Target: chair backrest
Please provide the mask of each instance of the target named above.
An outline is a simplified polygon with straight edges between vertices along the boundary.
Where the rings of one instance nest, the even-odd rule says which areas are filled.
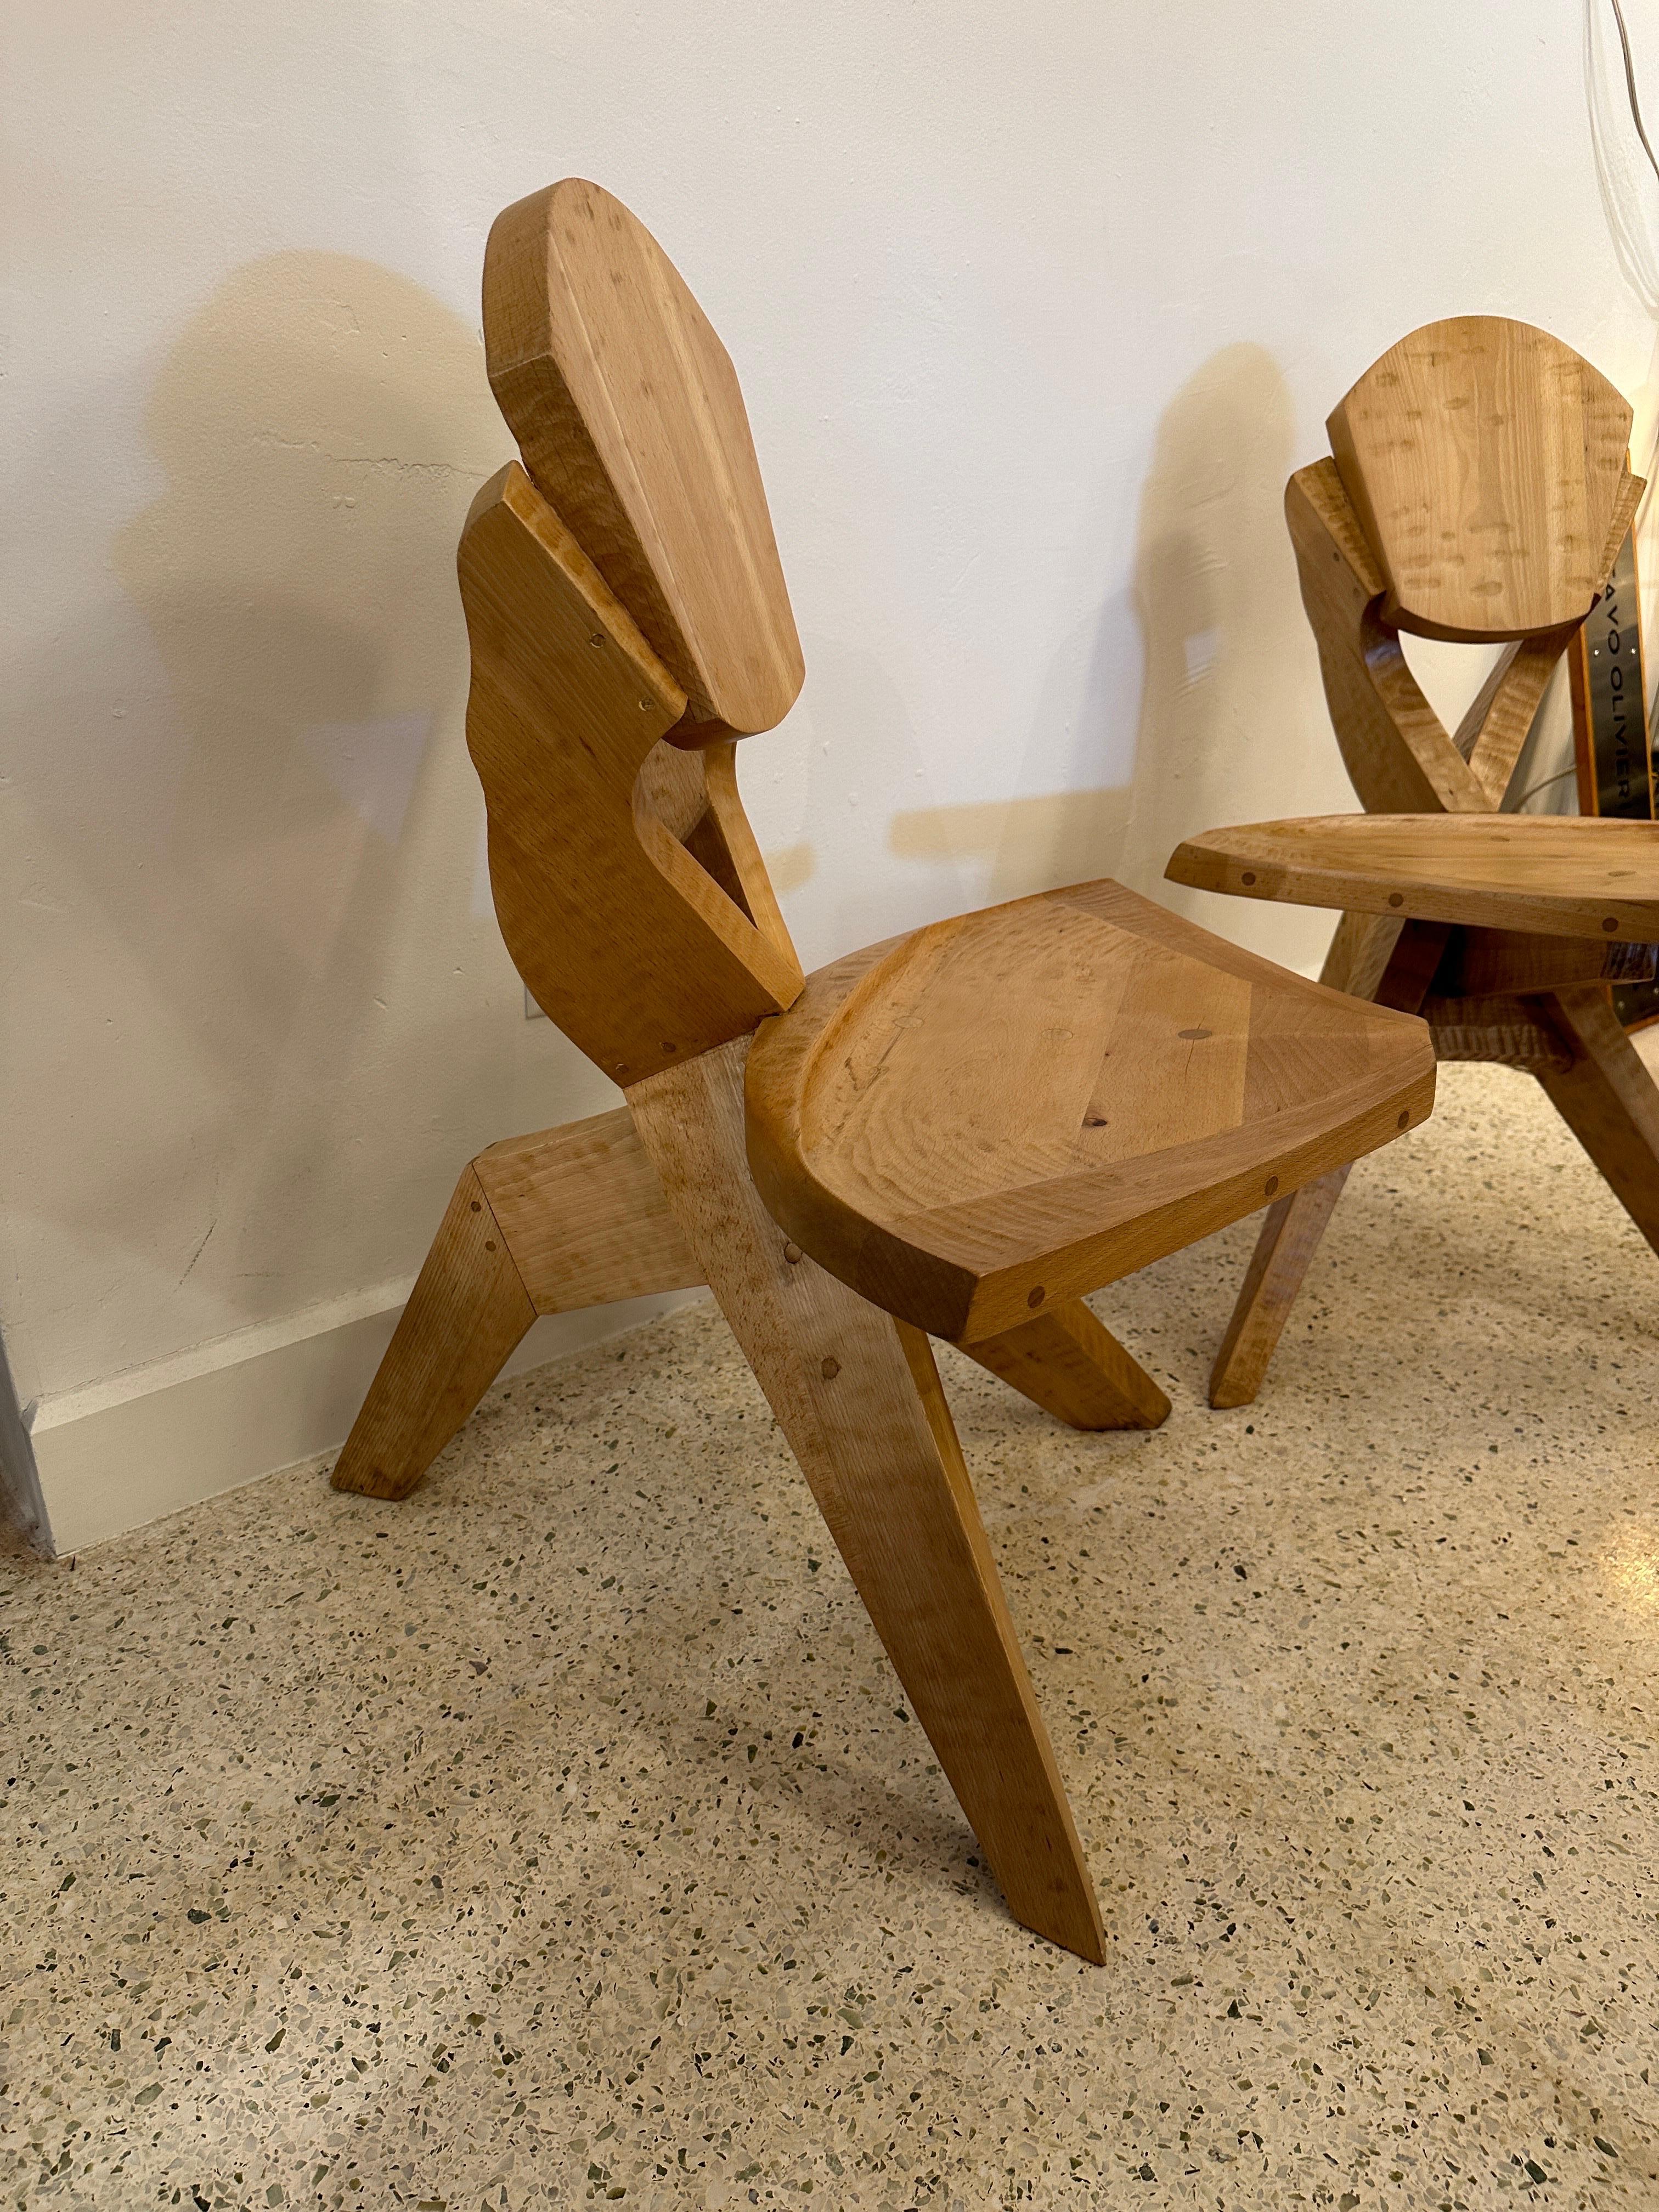
[[[1536,327],[1498,317],[1462,317],[1425,325],[1395,344],[1364,374],[1328,418],[1333,457],[1389,589],[1387,617],[1396,627],[1433,637],[1484,641],[1520,638],[1583,619],[1604,585],[1620,541],[1608,545],[1625,476],[1632,410],[1616,389],[1570,347]]]
[[[1486,811],[1501,807],[1551,672],[1607,584],[1644,486],[1626,465],[1631,409],[1589,363],[1548,334],[1500,318],[1462,318],[1425,326],[1395,345],[1360,379],[1328,418],[1333,457],[1295,471],[1286,489],[1285,512],[1336,736],[1361,803],[1370,811]],[[1401,630],[1457,641],[1506,644],[1455,736],[1444,728],[1412,674],[1399,641]]]
[[[685,693],[694,720],[732,734],[755,734],[780,722],[799,693],[805,670],[740,389],[729,357],[698,303],[654,238],[623,204],[593,184],[571,178],[508,208],[495,222],[485,252],[483,324],[489,382],[532,482],[557,512]]]
[[[569,179],[507,210],[494,224],[485,257],[483,319],[489,380],[522,455],[482,489],[468,517],[458,562],[473,664],[466,735],[488,805],[492,889],[507,948],[537,1001],[589,1056],[623,1085],[745,1033],[799,994],[801,973],[736,791],[733,739],[781,721],[799,690],[803,665],[741,395],[729,359],[684,283],[636,217],[597,185]]]

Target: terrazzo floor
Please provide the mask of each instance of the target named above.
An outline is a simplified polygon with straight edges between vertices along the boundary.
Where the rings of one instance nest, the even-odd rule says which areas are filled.
[[[1201,1389],[1254,1231],[1248,1224],[1106,1293],[1097,1304],[1176,1401],[1157,1435],[1078,1437],[950,1354],[945,1376],[1103,1899],[1109,1961],[1091,1969],[1010,1922],[724,1324],[702,1304],[503,1388],[404,1507],[331,1493],[320,1466],[270,1479],[57,1566],[3,1562],[0,2204],[19,2208],[702,2206],[1402,2208],[1659,2205],[1659,1269],[1526,1077],[1449,1068],[1434,1121],[1358,1170],[1259,1405],[1215,1416]]]

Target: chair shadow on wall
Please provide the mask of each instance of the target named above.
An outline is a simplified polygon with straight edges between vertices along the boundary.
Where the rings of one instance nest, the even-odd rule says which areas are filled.
[[[137,714],[90,734],[80,788],[57,787],[64,818],[46,824],[173,1034],[178,1087],[193,1093],[186,1128],[136,1152],[84,1197],[88,1227],[106,1235],[150,1185],[195,1222],[192,1165],[206,1151],[223,1165],[223,1205],[258,1238],[256,1249],[216,1256],[216,1288],[226,1306],[258,1316],[259,1279],[304,1270],[320,1220],[348,1217],[362,1151],[350,1141],[349,1076],[363,1058],[431,1068],[434,1042],[376,1021],[414,911],[441,898],[458,945],[494,923],[469,915],[468,853],[449,885],[410,882],[404,833],[467,763],[432,757],[436,729],[456,755],[467,657],[453,578],[453,547],[472,491],[501,459],[505,444],[473,331],[418,286],[369,262],[319,252],[289,251],[242,267],[213,295],[169,347],[144,413],[144,430],[166,480],[156,499],[117,534],[112,565],[154,640],[171,707]],[[144,1256],[161,1273],[158,1215]]]
[[[1295,459],[1293,404],[1280,368],[1263,347],[1241,342],[1214,354],[1182,386],[1162,417],[1141,498],[1134,584],[1145,658],[1125,880],[1147,895],[1291,965],[1315,960],[1332,925],[1327,915],[1229,915],[1214,902],[1164,881],[1163,867],[1182,838],[1217,823],[1353,805],[1322,713],[1316,654],[1306,627],[1283,509],[1285,485]]]
[[[1033,716],[1041,741],[1062,730],[1069,738],[1080,787],[906,811],[894,816],[887,842],[896,858],[953,872],[955,895],[964,906],[995,903],[1119,872],[1133,799],[1130,785],[1091,782],[1105,758],[1123,750],[1112,721],[1123,689],[1123,660],[1132,648],[1133,614],[1121,594],[1105,602],[1062,643],[1044,675]],[[918,913],[914,926],[935,917]]]
[[[1310,810],[1311,799],[1340,809],[1352,805],[1320,711],[1316,662],[1303,616],[1281,502],[1293,458],[1293,409],[1283,374],[1264,348],[1240,343],[1213,355],[1176,393],[1160,422],[1140,500],[1132,601],[1141,638],[1142,684],[1130,776],[1123,785],[1089,785],[1089,766],[1121,750],[1121,737],[1103,720],[1115,690],[1105,660],[1128,649],[1121,604],[1109,599],[1097,614],[1077,732],[1080,789],[904,815],[894,823],[893,849],[907,858],[977,854],[990,863],[989,898],[1003,899],[1108,873],[1213,927],[1231,926],[1207,902],[1163,880],[1164,862],[1183,836],[1218,822]],[[1257,948],[1299,966],[1316,957],[1329,918],[1282,912],[1231,918]],[[1075,662],[1074,641],[1054,664]],[[1040,714],[1058,690],[1051,680]]]

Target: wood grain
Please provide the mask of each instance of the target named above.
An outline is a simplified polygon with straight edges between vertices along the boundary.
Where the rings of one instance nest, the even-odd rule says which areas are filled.
[[[1056,1417],[1079,1430],[1155,1429],[1168,1418],[1171,1404],[1163,1390],[1081,1301],[1073,1300],[1036,1315],[1000,1335],[964,1344],[961,1348],[979,1364]]]
[[[1397,917],[1344,913],[1340,918],[1321,970],[1320,981],[1327,987],[1364,1000],[1375,1000],[1407,924]]]
[[[492,1146],[465,1168],[370,1390],[332,1474],[333,1486],[389,1498],[406,1497],[471,1414],[536,1317],[700,1285],[702,1279],[625,1109]]]
[[[573,179],[507,209],[490,233],[483,313],[490,381],[522,453],[473,501],[458,562],[472,662],[466,738],[487,801],[490,877],[505,943],[537,1002],[629,1096],[629,1119],[612,1114],[491,1147],[467,1169],[334,1479],[381,1496],[404,1495],[475,1404],[534,1315],[708,1281],[743,1346],[1014,1913],[1027,1925],[1097,1962],[1101,1917],[927,1340],[929,1328],[1076,1426],[1153,1425],[1170,1411],[1165,1395],[1076,1297],[1391,1139],[1431,1107],[1433,1062],[1422,1025],[1303,982],[1108,884],[1086,885],[934,927],[836,963],[805,1000],[795,954],[737,791],[734,738],[775,725],[800,689],[800,655],[744,410],[729,358],[680,276],[635,216],[598,187]],[[1396,641],[1372,650],[1381,585],[1358,553],[1319,581],[1360,641],[1359,672],[1380,732],[1409,726],[1422,756],[1400,787],[1458,805],[1481,786],[1412,684]],[[1346,963],[1405,969],[1421,929],[1346,925]],[[1310,494],[1309,544],[1360,540],[1339,480]]]
[[[1297,560],[1304,605],[1315,635],[1327,698],[1343,761],[1363,805],[1373,811],[1481,811],[1489,805],[1484,785],[1431,708],[1404,658],[1397,629],[1384,619],[1385,582],[1334,462],[1326,459],[1294,473],[1285,489],[1285,516]]]
[[[382,1362],[332,1471],[332,1486],[392,1500],[406,1496],[475,1408],[537,1315],[471,1166],[465,1170]]]
[[[1231,1408],[1255,1401],[1308,1268],[1328,1224],[1351,1170],[1347,1163],[1304,1186],[1268,1209],[1209,1381],[1209,1401],[1216,1408]],[[1321,971],[1322,983],[1408,1014],[1418,1012],[1444,958],[1450,933],[1443,925],[1345,914]]]
[[[1224,1340],[1212,1365],[1208,1387],[1209,1403],[1217,1409],[1232,1408],[1255,1401],[1306,1272],[1345,1186],[1351,1168],[1344,1164],[1274,1203],[1268,1211]]]
[[[591,182],[568,178],[506,209],[493,224],[484,257],[483,323],[489,382],[532,480],[564,520],[685,694],[685,721],[675,741],[693,743],[769,729],[784,717],[799,691],[805,670],[741,392],[728,356],[689,288],[647,229],[617,200]]]
[[[1631,410],[1588,364],[1546,334],[1488,317],[1437,325],[1411,335],[1370,370],[1330,417],[1334,459],[1297,471],[1286,489],[1286,516],[1337,740],[1369,821],[1345,818],[1323,866],[1310,866],[1321,824],[1282,823],[1210,833],[1180,849],[1167,872],[1201,887],[1344,908],[1322,974],[1328,984],[1425,1014],[1439,1058],[1490,1060],[1531,1070],[1577,1099],[1580,1134],[1629,1119],[1572,1037],[1548,987],[1652,959],[1638,939],[1653,934],[1625,896],[1651,864],[1638,856],[1633,876],[1571,823],[1532,830],[1533,817],[1491,817],[1503,802],[1547,680],[1610,575],[1643,489],[1625,462]],[[1212,1380],[1216,1403],[1247,1403],[1257,1390],[1299,1282],[1341,1187],[1335,1178],[1268,1215]],[[1510,641],[1451,737],[1412,678],[1399,642],[1401,628],[1432,636]],[[1628,1133],[1611,1143],[1631,1188],[1643,1171]],[[1401,844],[1382,817],[1417,817]]]
[[[465,1170],[380,1369],[333,1472],[334,1486],[391,1498],[407,1496],[473,1411],[534,1318],[702,1285],[705,1280],[626,1106],[597,1116],[501,1142],[481,1152]],[[1001,1341],[970,1348],[978,1361],[1043,1409],[1081,1429],[1157,1425],[1170,1408],[1156,1384],[1085,1307],[1057,1309]]]
[[[1603,989],[1591,985],[1563,991],[1543,1000],[1553,1026],[1572,1048],[1569,1065],[1539,1072],[1543,1087],[1650,1246],[1659,1252],[1659,1091],[1616,1018]]]
[[[674,833],[698,796],[661,769],[641,784],[641,771],[684,708],[684,695],[523,469],[512,463],[475,500],[461,543],[459,572],[472,656],[466,741],[485,793],[492,890],[507,950],[536,1000],[572,1041],[618,1083],[744,1033],[797,995],[800,975],[752,841],[733,849],[739,817],[729,759],[704,768],[703,812],[714,811],[730,889]]]
[[[1546,998],[1515,996],[1498,999],[1426,999],[1422,1006],[1438,1060],[1500,1064],[1540,1073],[1546,1070],[1571,1067],[1573,1051],[1557,1024],[1549,1019]]]
[[[1581,627],[1573,623],[1513,642],[1503,652],[1455,733],[1454,743],[1469,763],[1490,808],[1503,806],[1515,768],[1530,732],[1545,690],[1560,658]]]
[[[1295,472],[1286,488],[1285,509],[1306,611],[1316,636],[1333,724],[1354,787],[1369,811],[1486,811],[1501,805],[1544,690],[1556,664],[1580,627],[1578,619],[1514,642],[1494,665],[1454,736],[1444,729],[1405,660],[1380,568],[1334,461],[1325,460]],[[1617,506],[1621,517],[1642,486],[1628,477]],[[1597,584],[1604,583],[1617,550],[1616,540]]]
[[[1541,992],[1589,981],[1636,981],[1653,977],[1659,946],[1615,939],[1545,936],[1519,930],[1468,927],[1454,933],[1432,981],[1437,999],[1496,998]]]
[[[537,1313],[551,1315],[700,1285],[703,1280],[625,1105],[603,1115],[498,1143],[480,1154],[471,1165]]]
[[[788,1259],[785,1237],[755,1191],[744,1159],[744,1040],[632,1085],[628,1103],[687,1237],[810,1485],[853,1579],[1017,1919],[1097,1963],[1104,1955],[1099,1911],[1048,1738],[1040,1716],[926,1338],[857,1297],[804,1255]]]
[[[1071,888],[939,924],[817,972],[793,1012],[761,1028],[749,1065],[749,1159],[772,1212],[800,1245],[860,1292],[932,1333],[964,1344],[1015,1327],[1040,1307],[1083,1294],[1249,1212],[1269,1198],[1373,1149],[1428,1112],[1433,1095],[1432,1053],[1419,1024],[1297,979],[1108,882]]]
[[[1336,406],[1328,421],[1333,456],[1388,589],[1389,621],[1423,635],[1456,639],[1518,638],[1582,621],[1607,577],[1608,542],[1624,494],[1632,410],[1615,388],[1571,349],[1539,329],[1505,318],[1455,317],[1417,329],[1382,355]]]
[[[1183,841],[1165,868],[1169,878],[1205,890],[1413,919],[1645,944],[1659,940],[1659,824],[1625,819],[1486,813],[1477,816],[1381,815],[1317,817],[1231,827]]]

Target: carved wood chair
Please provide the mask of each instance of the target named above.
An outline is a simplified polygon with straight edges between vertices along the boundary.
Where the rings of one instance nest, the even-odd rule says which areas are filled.
[[[1356,996],[1426,1017],[1440,1059],[1498,1061],[1533,1072],[1647,1238],[1659,1248],[1659,1093],[1612,1012],[1607,985],[1654,975],[1659,829],[1646,823],[1498,814],[1547,679],[1607,581],[1643,489],[1626,458],[1632,411],[1616,390],[1573,350],[1541,331],[1500,318],[1462,318],[1425,326],[1395,345],[1363,376],[1328,418],[1332,454],[1290,478],[1285,508],[1335,735],[1365,816],[1219,830],[1182,845],[1168,864],[1171,879],[1243,896],[1344,908],[1321,979]],[[1210,1381],[1211,1403],[1227,1407],[1254,1400],[1348,1170],[1339,1167],[1270,1208]],[[1505,647],[1455,735],[1434,714],[1403,658],[1400,634]]]
[[[779,723],[799,692],[803,666],[740,394],[728,357],[678,274],[632,215],[594,185],[570,179],[505,211],[486,250],[483,315],[489,380],[521,453],[473,501],[459,557],[472,666],[467,741],[487,797],[491,879],[506,944],[538,1004],[626,1093],[618,1110],[490,1147],[467,1166],[332,1480],[382,1498],[405,1496],[474,1407],[536,1316],[705,1282],[712,1287],[802,1468],[902,1683],[1018,1918],[1091,1960],[1103,1956],[1099,1910],[934,1365],[928,1333],[947,1338],[1043,1407],[1081,1428],[1157,1425],[1169,1401],[1080,1300],[1083,1295],[1393,1137],[1431,1110],[1434,1062],[1421,1023],[1342,998],[1237,950],[1110,883],[1092,883],[940,923],[857,953],[804,981],[736,790],[735,740]]]

